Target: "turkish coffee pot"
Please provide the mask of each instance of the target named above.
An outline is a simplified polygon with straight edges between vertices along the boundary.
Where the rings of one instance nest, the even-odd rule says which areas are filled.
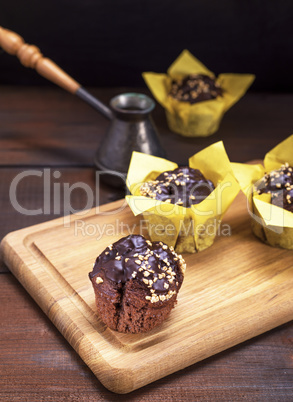
[[[166,156],[160,142],[157,130],[151,117],[151,113],[155,106],[154,100],[144,94],[136,93],[124,93],[116,96],[110,100],[109,107],[96,98],[51,60],[43,56],[38,47],[25,43],[22,37],[14,32],[0,27],[0,46],[8,53],[12,55],[16,55],[24,66],[35,69],[40,75],[64,89],[80,98],[102,114],[110,121],[109,127],[102,140],[97,151],[94,159],[94,163],[99,171],[103,173],[101,177],[111,185],[120,186],[125,183],[125,179],[128,169],[131,157],[133,151],[136,151],[161,157]]]

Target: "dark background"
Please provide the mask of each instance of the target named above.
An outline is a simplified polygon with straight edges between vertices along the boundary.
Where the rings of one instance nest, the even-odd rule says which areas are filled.
[[[144,0],[52,0],[48,1],[32,0],[11,0],[7,2],[2,0],[0,6],[0,25],[17,32],[29,43],[37,45],[45,56],[50,58],[84,86],[145,86],[141,73],[145,71],[164,72],[184,48],[188,49],[209,68],[217,74],[222,72],[253,73],[257,76],[251,90],[260,91],[293,91],[293,0],[250,0],[244,1],[234,0]],[[52,85],[34,71],[21,66],[17,58],[0,52],[0,85]]]

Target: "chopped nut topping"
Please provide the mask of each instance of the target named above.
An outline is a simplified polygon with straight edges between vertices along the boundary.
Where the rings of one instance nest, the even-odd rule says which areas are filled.
[[[137,264],[132,271],[127,273],[127,280],[134,279],[139,281],[146,285],[146,299],[154,303],[166,301],[178,292],[170,290],[171,283],[177,278],[178,266],[183,273],[182,268],[184,261],[181,255],[177,255],[173,247],[169,247],[162,242],[159,242],[154,245],[152,242],[148,241],[148,246],[143,248],[137,248],[137,250],[142,250],[137,253],[132,254],[130,249],[130,254],[117,252],[116,243],[113,247],[116,255],[112,257],[119,261],[123,259],[125,263],[130,262]],[[103,280],[100,276],[95,278],[96,283],[102,283]],[[129,269],[129,265],[125,268]],[[127,254],[131,257],[126,257]],[[173,284],[173,289],[176,289]]]
[[[153,294],[152,293],[151,302],[151,303],[155,303],[159,301],[159,297],[157,295]]]

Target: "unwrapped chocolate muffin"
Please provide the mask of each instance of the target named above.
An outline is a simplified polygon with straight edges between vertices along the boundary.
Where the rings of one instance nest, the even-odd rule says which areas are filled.
[[[110,245],[98,256],[89,277],[93,285],[98,313],[102,321],[111,329],[126,333],[139,333],[149,331],[163,322],[170,313],[176,302],[178,292],[183,282],[185,267],[185,262],[181,255],[177,255],[173,249],[162,242],[152,242],[139,235],[129,235]]]

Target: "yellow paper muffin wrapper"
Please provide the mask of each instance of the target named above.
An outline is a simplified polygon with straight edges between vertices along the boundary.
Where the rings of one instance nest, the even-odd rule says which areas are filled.
[[[222,118],[225,112],[243,96],[254,80],[255,76],[251,74],[232,74],[228,73],[220,74],[215,81],[223,88],[223,97],[218,97],[215,99],[196,103],[192,105],[187,102],[181,102],[168,95],[171,88],[171,84],[172,80],[179,80],[190,74],[204,74],[212,77],[216,77],[213,73],[191,54],[188,50],[184,50],[168,69],[167,74],[150,72],[145,72],[142,74],[146,83],[156,100],[165,108],[167,121],[171,130],[185,136],[209,136],[218,130]]]
[[[249,208],[252,219],[252,229],[255,235],[265,242],[274,247],[279,247],[289,249],[293,249],[293,213],[271,204],[271,198],[270,194],[258,194],[253,190],[253,185],[264,176],[264,174],[280,168],[282,164],[287,163],[293,167],[293,135],[291,135],[266,154],[264,160],[264,165],[252,165],[236,163],[232,163],[234,174],[238,181],[243,191],[246,195],[249,203]]]
[[[140,188],[142,184],[150,180],[154,180],[162,172],[175,169],[178,165],[165,159],[133,151],[127,178],[127,185],[132,195],[126,196],[127,202],[135,215],[142,214],[147,226],[151,241],[161,241],[175,248],[178,253],[201,251],[212,245],[219,228],[222,218],[240,190],[240,186],[234,176],[231,164],[221,141],[219,141],[189,158],[189,167],[199,169],[205,177],[213,182],[215,189],[209,196],[199,203],[188,208],[164,202],[140,195]]]

